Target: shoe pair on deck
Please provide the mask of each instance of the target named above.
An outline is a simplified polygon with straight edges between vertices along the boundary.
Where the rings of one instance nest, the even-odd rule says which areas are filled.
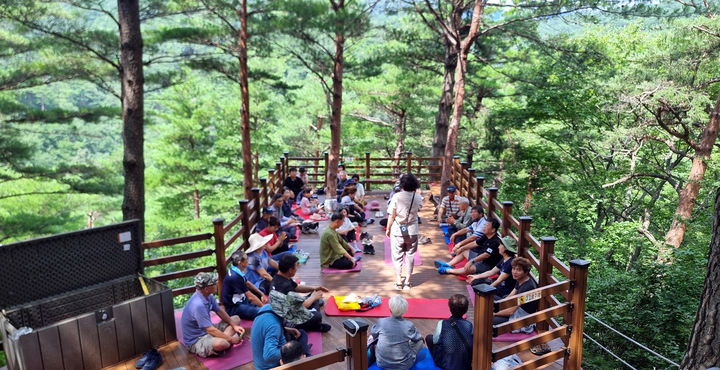
[[[435,267],[438,269],[438,273],[442,274],[446,274],[448,273],[447,270],[453,268],[449,264],[443,261],[439,260],[435,260],[434,263]]]
[[[160,367],[163,362],[161,354],[154,347],[144,353],[144,354],[135,364],[136,369],[148,370],[154,370]]]

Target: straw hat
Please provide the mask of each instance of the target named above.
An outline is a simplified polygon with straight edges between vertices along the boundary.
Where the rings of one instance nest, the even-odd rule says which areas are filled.
[[[261,248],[265,245],[272,239],[273,235],[272,234],[266,235],[268,236],[263,236],[258,233],[255,233],[250,236],[249,240],[249,246],[245,253],[251,253]]]
[[[317,221],[322,220],[323,217],[320,215],[316,213],[314,213],[309,217],[312,221],[313,220]]]

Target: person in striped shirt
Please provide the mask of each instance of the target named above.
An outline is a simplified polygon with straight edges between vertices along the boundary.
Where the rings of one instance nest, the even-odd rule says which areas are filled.
[[[448,216],[449,217],[457,218],[460,214],[459,197],[456,196],[456,192],[457,188],[451,185],[447,189],[448,195],[443,198],[438,209],[438,214],[442,223],[445,223]]]

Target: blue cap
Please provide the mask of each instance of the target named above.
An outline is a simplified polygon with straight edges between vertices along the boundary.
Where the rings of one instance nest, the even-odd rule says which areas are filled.
[[[268,214],[274,213],[275,212],[274,208],[267,206],[266,205],[263,209],[263,213]]]
[[[345,186],[351,185],[355,185],[357,183],[354,180],[350,179],[345,182]]]
[[[452,186],[448,186],[447,191],[450,192],[454,192],[458,189],[455,186],[451,185]]]

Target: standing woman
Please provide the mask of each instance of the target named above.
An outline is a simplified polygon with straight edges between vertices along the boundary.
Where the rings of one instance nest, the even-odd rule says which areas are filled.
[[[386,233],[391,242],[392,258],[396,276],[395,288],[408,290],[412,287],[410,282],[414,264],[414,257],[417,252],[418,240],[418,213],[424,198],[415,192],[421,184],[411,172],[401,176],[400,181],[401,192],[394,194],[388,207],[388,225]],[[402,271],[403,259],[406,266],[407,277],[403,283],[402,277]]]

